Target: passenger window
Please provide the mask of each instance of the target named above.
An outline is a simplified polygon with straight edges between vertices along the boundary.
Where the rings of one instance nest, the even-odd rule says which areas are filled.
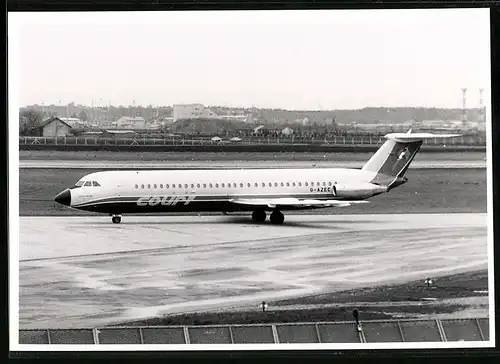
[[[258,187],[258,183],[256,181],[255,186],[256,187]]]
[[[280,186],[283,187],[284,185],[283,181],[282,183],[281,181]]]
[[[215,185],[215,188],[219,188],[219,184],[217,182]]]
[[[326,186],[326,182],[322,182],[322,185],[325,186]]]
[[[307,187],[308,186],[308,182],[305,182],[305,186]]]
[[[210,182],[209,187],[212,188],[213,186],[212,182],[211,184]]]
[[[273,183],[269,182],[269,187],[272,187],[272,184]]]
[[[290,183],[288,182],[286,182],[286,186],[289,187],[290,185]]]
[[[274,187],[278,187],[278,182],[274,182]]]
[[[243,187],[243,183],[240,183],[240,187]]]
[[[178,184],[178,188],[182,188],[182,184]]]
[[[298,186],[300,187],[302,185],[301,182],[298,182]]]
[[[166,184],[165,187],[166,188],[168,189],[169,188],[169,184]]]
[[[188,184],[186,184],[183,186],[187,189],[188,188]]]
[[[223,184],[222,182],[221,187],[224,188],[225,186],[224,182]]]
[[[320,186],[320,182],[317,182],[317,186]]]
[[[208,187],[207,186],[204,182],[203,187],[204,188]]]
[[[191,184],[191,188],[194,188],[194,184]]]
[[[328,185],[331,186],[332,184],[331,180],[330,182],[329,180]]]
[[[154,186],[155,190],[157,187],[157,185],[155,183]]]
[[[198,188],[200,188],[200,184],[198,182],[197,187]]]
[[[262,187],[265,187],[265,184],[266,183],[262,182]]]
[[[144,184],[143,185],[142,183],[141,188],[144,189]]]
[[[233,187],[236,188],[237,186],[237,184],[235,183],[233,183]]]
[[[100,186],[100,184],[96,181],[94,181],[92,182],[93,186]]]
[[[249,184],[248,182],[247,187],[250,188],[251,186],[250,182]]]
[[[138,189],[138,186],[139,185],[135,184],[135,189]]]
[[[292,184],[294,188],[296,185],[296,183],[294,182]]]
[[[90,181],[86,181],[84,185],[85,186],[91,186],[92,185]]]

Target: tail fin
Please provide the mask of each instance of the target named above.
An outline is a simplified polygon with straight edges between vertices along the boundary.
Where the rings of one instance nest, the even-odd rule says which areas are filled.
[[[370,182],[375,184],[387,186],[390,189],[398,186],[408,181],[404,176],[410,164],[419,150],[422,144],[424,139],[443,138],[447,138],[461,136],[456,134],[444,134],[416,133],[411,133],[411,129],[406,133],[392,133],[385,136],[388,139],[361,169],[365,171],[376,172],[376,177]]]

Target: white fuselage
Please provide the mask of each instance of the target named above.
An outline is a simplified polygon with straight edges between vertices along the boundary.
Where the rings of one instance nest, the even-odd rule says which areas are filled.
[[[93,211],[111,213],[134,212],[149,212],[153,207],[157,211],[223,211],[242,210],[241,206],[235,208],[230,202],[237,199],[274,198],[340,199],[345,198],[365,199],[381,192],[370,183],[376,173],[353,169],[250,169],[228,170],[147,170],[96,172],[85,176],[79,181],[96,181],[99,186],[84,186],[71,189],[71,207]]]

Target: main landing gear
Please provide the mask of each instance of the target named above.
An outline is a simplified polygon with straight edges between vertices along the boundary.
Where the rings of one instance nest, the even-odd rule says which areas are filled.
[[[266,219],[266,212],[263,210],[257,210],[252,213],[252,217],[253,221],[260,222],[264,222]]]
[[[112,215],[112,222],[116,224],[120,223],[121,221],[121,216],[119,215]]]
[[[270,222],[273,224],[282,224],[284,221],[284,216],[280,211],[276,210],[270,214]],[[252,216],[253,221],[260,222],[264,222],[266,219],[266,212],[263,210],[255,210],[257,211],[253,211]]]
[[[284,221],[284,215],[279,211],[276,210],[272,212],[270,216],[270,222],[273,224],[282,224]]]

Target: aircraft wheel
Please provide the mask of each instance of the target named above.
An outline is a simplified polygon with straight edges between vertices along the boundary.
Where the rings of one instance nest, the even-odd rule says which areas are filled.
[[[279,211],[274,211],[270,216],[270,220],[272,224],[282,224],[284,221],[284,215]]]
[[[121,216],[113,216],[112,218],[112,222],[116,224],[117,224],[121,222]]]
[[[257,210],[252,213],[252,219],[257,222],[261,222],[265,221],[266,217],[266,212],[263,210]]]

